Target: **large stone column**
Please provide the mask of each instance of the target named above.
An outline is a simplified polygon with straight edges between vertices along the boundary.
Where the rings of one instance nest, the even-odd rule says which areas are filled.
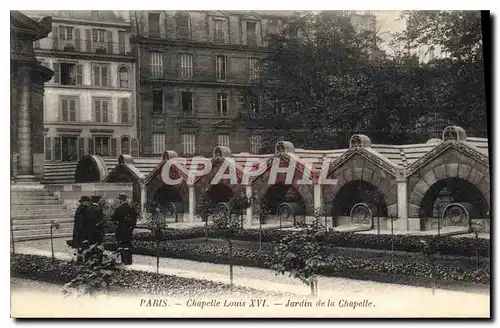
[[[314,210],[317,211],[322,209],[322,191],[321,184],[315,182],[313,191],[314,199]]]
[[[252,225],[253,221],[253,206],[254,206],[253,204],[247,208],[246,211],[246,224],[250,226]],[[247,185],[246,187],[245,185],[246,195],[249,199],[251,199],[253,191],[252,192],[252,187],[251,185]]]
[[[141,183],[140,186],[140,195],[141,209],[141,213],[143,213],[143,215],[146,211],[147,195],[147,191],[146,186],[144,183]]]
[[[19,156],[18,159],[18,173],[17,178],[18,182],[26,182],[30,183],[35,182],[35,178],[33,172],[32,132],[31,128],[32,124],[31,99],[30,95],[31,91],[31,80],[32,68],[29,66],[22,66],[17,69],[18,77],[18,92],[19,100],[17,134],[17,140]]]
[[[188,186],[189,206],[189,223],[194,223],[195,221],[196,200],[195,197],[196,197],[195,193],[195,189],[194,185],[190,185]]]
[[[404,224],[407,231],[409,230],[408,210],[407,199],[407,183],[405,177],[399,177],[397,180],[397,206],[398,216],[400,220],[404,220]]]

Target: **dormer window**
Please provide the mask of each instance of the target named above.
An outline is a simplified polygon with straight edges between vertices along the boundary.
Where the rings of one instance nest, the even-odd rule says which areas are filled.
[[[214,30],[213,41],[216,43],[226,43],[227,35],[227,20],[224,18],[215,18],[213,19],[214,23]]]

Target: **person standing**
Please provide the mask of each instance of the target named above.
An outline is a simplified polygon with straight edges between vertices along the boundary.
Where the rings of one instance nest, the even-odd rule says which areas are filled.
[[[118,206],[112,216],[112,220],[116,223],[116,230],[115,235],[118,247],[122,249],[122,263],[127,264],[132,264],[132,256],[131,251],[133,235],[133,230],[137,223],[137,214],[134,208],[129,205],[127,201],[128,197],[127,195],[122,193],[118,197]]]
[[[85,228],[85,221],[88,215],[87,214],[88,207],[90,206],[90,198],[87,196],[83,196],[80,198],[79,205],[75,211],[74,220],[73,233],[72,248],[84,248],[84,241],[86,241],[88,237],[88,234]]]
[[[104,235],[104,214],[103,207],[99,203],[101,196],[91,196],[91,205],[89,208],[88,228],[89,230],[89,244],[98,244],[98,245],[102,244]]]

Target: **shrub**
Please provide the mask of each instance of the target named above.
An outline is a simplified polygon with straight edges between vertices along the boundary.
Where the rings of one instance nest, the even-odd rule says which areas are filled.
[[[392,262],[384,259],[363,259],[334,255],[330,255],[325,261],[326,265],[319,271],[324,275],[362,279],[366,277],[380,281],[392,281],[392,275],[402,275],[407,276],[405,283],[412,284],[413,277],[419,277],[427,280],[432,270],[430,264],[408,260],[398,261],[392,270]],[[159,250],[162,257],[176,258],[221,264],[228,264],[228,247],[222,244],[218,245],[206,244],[192,244],[169,242],[162,242]],[[485,284],[490,284],[490,273],[487,269],[472,270],[458,266],[438,265],[434,268],[437,280]],[[271,268],[273,261],[273,254],[269,251],[258,251],[247,249],[233,248],[233,264],[252,267]],[[133,252],[137,254],[154,256],[156,247],[152,241],[137,240],[133,241]],[[112,250],[117,246],[113,244],[106,244],[106,248]]]
[[[151,293],[172,296],[186,296],[188,297],[197,296],[201,297],[213,294],[227,293],[230,289],[228,284],[217,282],[167,275],[159,275],[155,273],[130,270],[119,270],[115,276],[110,280],[110,286],[115,290],[125,290],[137,292]],[[56,260],[53,263],[50,258],[36,255],[15,254],[11,256],[11,276],[20,278],[37,280],[61,285],[67,283],[78,276],[77,267],[71,262]],[[294,294],[286,293],[266,292],[250,288],[240,287],[234,287],[234,293],[252,296],[291,296]]]

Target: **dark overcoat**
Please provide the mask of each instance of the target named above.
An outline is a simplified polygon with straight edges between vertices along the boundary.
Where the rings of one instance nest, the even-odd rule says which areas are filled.
[[[112,216],[112,220],[116,222],[116,230],[115,234],[117,242],[126,242],[128,243],[132,241],[133,234],[133,230],[137,223],[137,214],[134,208],[126,203],[124,203],[117,208]]]

